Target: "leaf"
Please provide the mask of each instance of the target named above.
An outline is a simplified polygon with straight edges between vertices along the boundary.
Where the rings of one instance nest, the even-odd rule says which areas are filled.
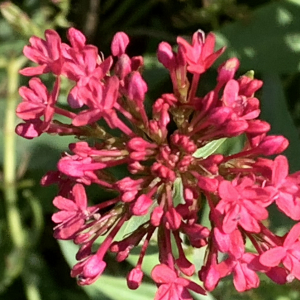
[[[20,249],[14,248],[13,249],[9,251],[7,245],[3,244],[0,248],[0,293],[4,292],[7,287],[12,284],[15,279],[19,276],[22,271],[24,264],[25,258],[27,253],[26,253]]]
[[[126,278],[122,278],[105,275],[102,275],[100,279],[92,285],[84,287],[84,289],[90,297],[90,298],[96,300],[100,300],[98,299],[104,300],[104,298],[99,297],[101,293],[113,300],[127,299],[136,300],[153,300],[157,287],[153,284],[142,283],[140,287],[136,290],[130,290],[127,286],[126,282]]]
[[[285,154],[288,158],[291,171],[299,170],[300,166],[299,154],[300,152],[300,144],[298,132],[294,124],[291,116],[288,110],[284,93],[281,81],[279,75],[275,73],[264,73],[263,76],[264,83],[262,93],[261,101],[262,105],[262,109],[261,118],[269,122],[272,126],[271,130],[271,134],[278,134],[283,135],[289,140],[290,144],[288,148],[285,152]]]
[[[25,12],[24,12],[17,6],[11,2],[10,1],[6,1],[0,5],[0,9],[3,16],[7,21],[7,22],[13,26],[15,30],[19,32],[26,37],[29,37],[33,35],[41,35],[41,32],[39,28],[33,23]]]
[[[223,144],[220,145],[220,146],[215,153],[219,153],[223,155],[230,155],[235,154],[241,151],[244,145],[245,141],[245,136],[243,135],[238,136],[229,138],[226,139]]]
[[[196,150],[193,154],[194,157],[197,158],[206,158],[212,154],[225,142],[226,138],[220,138],[222,139],[215,140],[210,142],[204,146]]]
[[[117,235],[116,239],[125,237],[130,234],[143,224],[149,221],[150,219],[151,212],[152,212],[155,206],[157,206],[157,204],[155,200],[150,207],[147,214],[142,216],[131,216],[131,218],[123,225],[121,229]]]
[[[296,0],[283,0],[281,1],[273,1],[256,9],[247,21],[238,21],[225,26],[220,31],[216,33],[219,45],[226,45],[227,49],[226,53],[228,58],[235,56],[239,58],[243,69],[253,69],[257,72],[261,72],[265,71],[282,73],[287,72],[297,72],[300,68],[300,34],[299,30],[300,26],[300,1]]]
[[[173,202],[175,208],[178,204],[179,204],[184,202],[183,189],[182,179],[180,178],[176,178],[176,179],[173,186]]]

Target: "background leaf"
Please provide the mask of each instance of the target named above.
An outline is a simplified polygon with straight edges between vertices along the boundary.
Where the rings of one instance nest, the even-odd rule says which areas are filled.
[[[300,1],[296,0],[283,0],[272,2],[262,6],[253,11],[249,18],[246,20],[234,22],[223,27],[217,32],[219,44],[226,45],[228,49],[222,59],[237,56],[240,60],[242,70],[248,70],[253,69],[257,72],[262,72],[264,71],[282,73],[300,71],[300,20],[299,16],[300,12]]]
[[[271,134],[277,134],[284,135],[289,141],[289,146],[285,153],[289,159],[290,169],[293,172],[300,169],[300,158],[299,160],[300,147],[299,133],[294,124],[290,114],[287,106],[283,88],[282,83],[278,74],[274,73],[264,73],[263,76],[264,86],[263,84],[262,95],[261,99],[262,111],[261,118],[272,124]]]

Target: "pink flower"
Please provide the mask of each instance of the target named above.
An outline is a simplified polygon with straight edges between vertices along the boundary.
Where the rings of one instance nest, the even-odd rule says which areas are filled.
[[[223,231],[216,227],[215,226],[214,231],[213,230],[214,236],[215,244],[219,251],[224,253],[228,253],[237,258],[241,257],[245,251],[244,241],[241,232],[237,229],[236,229],[232,232],[228,234],[223,232]]]
[[[61,210],[52,216],[52,221],[59,224],[55,227],[54,236],[59,239],[72,239],[77,232],[84,226],[85,220],[89,219],[96,210],[95,208],[91,208],[87,207],[87,199],[85,191],[83,185],[79,184],[75,184],[72,190],[72,198],[70,199],[60,196],[55,197],[53,201],[54,206]]]
[[[285,156],[279,155],[274,161],[272,173],[272,185],[275,189],[275,193],[274,198],[278,208],[282,211],[288,216],[294,220],[300,220],[300,203],[298,199],[298,195],[299,189],[294,178],[288,176],[288,170],[289,168],[287,159]]]
[[[210,231],[208,228],[203,226],[199,224],[189,224],[191,225],[186,224],[182,224],[182,229],[183,231],[187,236],[190,242],[193,247],[198,248],[205,246],[207,243],[207,238],[209,237]]]
[[[187,41],[180,37],[177,38],[177,42],[183,49],[186,59],[188,63],[188,68],[189,72],[193,73],[198,74],[204,73],[225,50],[225,46],[214,53],[215,40],[215,36],[211,33],[207,35],[206,39],[203,31],[199,30],[194,33],[192,40],[192,46]]]
[[[35,77],[29,81],[29,88],[24,86],[19,89],[19,93],[23,100],[23,102],[18,105],[16,112],[18,117],[24,120],[36,119],[44,115],[45,121],[51,118],[53,114],[54,110],[54,106],[57,100],[60,83],[59,79],[56,80],[53,91],[49,94],[46,86],[42,83],[40,79]]]
[[[117,120],[117,116],[113,110],[114,105],[117,100],[119,83],[119,82],[116,76],[108,78],[106,87],[97,80],[92,77],[88,84],[85,88],[80,90],[80,95],[81,101],[87,105],[90,108],[81,112],[73,119],[73,125],[78,126],[83,126],[95,122],[103,117],[108,122],[111,127],[115,127],[111,122],[111,115],[113,115]]]
[[[221,199],[216,208],[224,217],[222,229],[226,233],[230,233],[236,229],[238,225],[242,226],[246,230],[252,232],[260,232],[260,227],[258,221],[266,219],[268,216],[268,211],[264,208],[270,204],[270,194],[265,190],[259,187],[253,187],[253,181],[249,178],[245,178],[240,181],[240,183],[236,180],[232,183],[228,181],[222,181],[219,186],[219,192]]]
[[[250,289],[258,287],[260,282],[258,275],[256,273],[256,269],[261,267],[257,260],[257,256],[253,254],[249,253],[244,253],[242,257],[238,259],[230,258],[220,264],[219,268],[224,267],[227,271],[229,275],[232,271],[233,277],[233,282],[235,287],[238,292],[243,292]]]
[[[35,138],[39,136],[43,133],[44,122],[42,120],[38,119],[33,119],[35,120],[29,120],[24,122],[26,123],[22,123],[18,124],[15,130],[18,135],[23,137],[27,139],[31,139]]]
[[[148,196],[143,194],[144,195],[139,196],[136,200],[131,207],[131,210],[133,214],[139,216],[147,214],[149,209],[153,202],[151,198],[151,197]]]
[[[284,239],[283,244],[266,251],[260,257],[260,263],[266,266],[271,267],[275,267],[282,263],[286,269],[290,272],[290,274],[294,276],[300,280],[300,242],[299,238],[300,234],[300,223],[295,224],[289,232]]]
[[[161,264],[154,267],[151,273],[151,276],[156,283],[159,287],[154,299],[155,300],[191,300],[193,299],[188,290],[191,290],[197,293],[205,295],[206,294],[204,289],[198,285],[187,279],[179,277],[174,270],[173,270],[165,264]]]
[[[96,70],[98,57],[98,51],[96,47],[89,45],[79,50],[71,48],[64,50],[68,53],[64,55],[65,61],[63,68],[63,74],[70,79],[75,81],[79,81],[83,77],[87,77],[92,74]],[[87,78],[84,79],[87,81]]]
[[[248,120],[254,119],[258,117],[260,113],[259,102],[257,98],[247,98],[242,94],[240,94],[240,89],[238,81],[231,79],[226,83],[223,94],[223,104],[227,107],[231,107],[234,114],[233,118],[242,118]]]
[[[26,121],[26,122],[21,131],[21,128],[16,132],[25,137],[35,137],[48,130],[52,121],[55,111],[55,106],[58,96],[60,85],[60,81],[59,76],[55,82],[53,90],[51,94],[48,91],[45,85],[41,81],[40,79],[35,77],[29,81],[29,88],[24,86],[19,89],[19,93],[22,98],[23,102],[19,104],[16,110],[16,113],[18,117]],[[40,121],[40,117],[43,117],[43,121]],[[25,128],[27,128],[26,133],[24,131]],[[31,134],[27,131],[29,130],[32,132]]]
[[[51,72],[57,75],[60,75],[63,62],[61,51],[61,40],[57,32],[49,29],[45,31],[45,35],[46,41],[34,36],[30,38],[30,46],[25,46],[23,51],[25,56],[32,61],[40,65],[41,66],[35,67],[29,67],[24,69],[20,71],[21,74],[27,76],[33,76]]]

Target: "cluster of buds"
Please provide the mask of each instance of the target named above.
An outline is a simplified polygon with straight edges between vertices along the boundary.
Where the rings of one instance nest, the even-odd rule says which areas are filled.
[[[24,47],[24,54],[39,66],[25,68],[19,72],[26,76],[35,76],[51,72],[56,78],[51,92],[37,76],[29,80],[29,87],[20,87],[21,102],[15,113],[25,121],[17,126],[16,133],[31,140],[44,132],[61,135],[73,135],[81,140],[69,145],[70,153],[64,153],[58,163],[58,170],[46,174],[42,180],[43,185],[58,183],[59,191],[52,204],[59,210],[53,216],[55,238],[74,241],[79,247],[76,264],[71,271],[71,276],[76,277],[80,285],[92,284],[106,268],[105,256],[108,251],[115,253],[117,262],[125,260],[135,246],[140,246],[141,250],[137,264],[127,275],[128,288],[138,289],[143,277],[142,264],[151,240],[156,238],[160,263],[153,268],[151,276],[158,288],[155,299],[192,299],[190,291],[202,294],[213,290],[221,279],[232,274],[235,288],[240,292],[260,286],[259,272],[264,273],[279,285],[300,278],[300,223],[296,223],[285,236],[278,236],[267,227],[268,207],[274,203],[283,214],[296,221],[300,221],[300,173],[289,174],[288,162],[285,156],[279,154],[287,148],[288,142],[284,137],[267,135],[271,125],[257,118],[260,114],[259,101],[253,94],[263,85],[261,81],[245,75],[234,80],[240,62],[234,57],[219,66],[215,89],[202,96],[197,95],[200,78],[223,52],[224,47],[215,52],[215,36],[211,33],[206,36],[200,30],[194,33],[191,44],[181,37],[177,38],[178,49],[176,53],[166,41],[159,44],[157,55],[159,62],[169,71],[173,89],[153,102],[151,114],[144,107],[147,85],[142,76],[143,58],[139,56],[130,57],[125,53],[130,38],[123,32],[116,33],[111,44],[111,55],[105,59],[95,46],[89,45],[81,32],[71,27],[67,36],[70,44],[63,43],[55,30],[46,30],[44,39],[32,37],[29,45]],[[245,141],[240,152],[226,156],[216,151],[204,155],[202,150],[223,139],[242,135]],[[115,198],[89,206],[85,186],[96,185],[115,192]],[[185,249],[207,247],[203,265],[198,271],[187,257]],[[71,81],[73,86],[68,95],[68,108],[58,103],[62,76]],[[120,236],[120,229],[133,218],[144,220],[132,232]],[[209,206],[209,228],[202,225],[200,217],[204,206]],[[114,171],[118,166],[126,166],[127,174],[118,179]],[[204,287],[193,281],[196,274]],[[95,243],[100,237],[102,242],[96,250]],[[178,190],[181,196],[180,202],[175,200]],[[54,119],[59,115],[63,116],[64,122]]]

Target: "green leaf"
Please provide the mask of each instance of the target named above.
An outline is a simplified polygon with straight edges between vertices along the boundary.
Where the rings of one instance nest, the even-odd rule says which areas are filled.
[[[239,58],[243,69],[253,69],[257,72],[269,71],[270,72],[297,72],[300,68],[300,34],[299,30],[300,26],[300,1],[296,0],[284,0],[280,1],[273,1],[256,9],[251,15],[248,20],[234,22],[223,27],[217,34],[219,44],[228,46],[226,53],[228,58],[235,56]]]
[[[116,238],[117,240],[120,236],[122,238],[133,232],[139,227],[143,224],[149,221],[150,219],[151,212],[152,212],[155,206],[157,206],[157,204],[155,200],[150,207],[147,214],[142,216],[131,216],[131,217],[122,227]]]
[[[219,153],[223,155],[230,155],[235,154],[241,151],[244,145],[245,141],[245,136],[243,135],[238,136],[229,138],[226,139],[223,144],[221,144],[219,148],[216,150],[218,150],[217,153]]]
[[[0,247],[0,293],[4,292],[7,287],[12,284],[12,283],[20,274],[21,273],[24,266],[24,262],[26,254],[27,254],[25,250],[22,251],[21,249],[13,248],[13,249],[9,251],[7,245],[3,244]]]
[[[19,7],[12,3],[13,2],[6,1],[0,5],[0,9],[3,16],[7,21],[7,22],[13,26],[16,31],[21,33],[24,37],[29,37],[33,35],[41,35],[41,31],[31,20],[26,13],[22,11]]]
[[[84,289],[90,297],[91,299],[98,300],[105,300],[99,295],[103,294],[110,299],[115,300],[125,299],[138,300],[153,300],[155,293],[157,289],[155,285],[143,283],[141,285],[137,290],[130,290],[127,286],[126,282],[126,278],[122,278],[105,275],[102,275],[100,279],[92,285],[84,287]]]
[[[300,166],[300,162],[299,158],[300,148],[299,134],[294,124],[291,116],[288,110],[284,93],[281,80],[278,74],[272,73],[264,73],[263,76],[264,83],[262,93],[261,104],[262,102],[262,109],[261,118],[269,122],[272,126],[271,130],[271,134],[278,134],[283,135],[289,140],[290,144],[288,148],[285,152],[285,155],[288,157],[291,171],[299,170]]]
[[[222,139],[215,140],[210,142],[201,148],[197,149],[194,153],[193,156],[196,158],[206,158],[212,154],[224,143],[227,138],[220,138]]]
[[[183,189],[182,179],[180,178],[176,178],[176,179],[173,186],[173,202],[175,207],[179,204],[184,202]]]

